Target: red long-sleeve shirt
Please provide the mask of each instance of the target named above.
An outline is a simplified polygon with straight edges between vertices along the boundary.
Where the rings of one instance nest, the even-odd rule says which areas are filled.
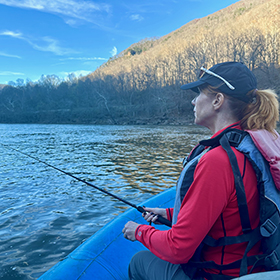
[[[158,257],[166,261],[176,264],[187,263],[193,255],[199,245],[207,234],[216,239],[226,236],[237,236],[242,234],[242,230],[234,182],[233,172],[227,154],[220,145],[203,155],[196,167],[194,174],[194,180],[183,200],[178,217],[177,223],[170,229],[165,231],[160,231],[149,225],[141,225],[138,227],[135,235],[137,240],[139,241]],[[248,206],[250,222],[253,229],[257,227],[259,223],[259,196],[257,188],[257,181],[255,173],[252,166],[242,153],[232,148],[236,156],[241,174],[243,179]],[[245,243],[220,247],[205,247],[202,253],[202,259],[206,261],[214,261],[218,264],[226,264],[241,259],[246,247]],[[247,255],[254,255],[260,253],[260,244],[258,243]],[[239,269],[227,270],[225,274],[235,276],[239,276]],[[222,130],[213,135],[213,137],[217,136]],[[168,218],[171,220],[169,211],[167,211]],[[212,273],[219,273],[213,270]],[[172,214],[173,209],[170,209]]]

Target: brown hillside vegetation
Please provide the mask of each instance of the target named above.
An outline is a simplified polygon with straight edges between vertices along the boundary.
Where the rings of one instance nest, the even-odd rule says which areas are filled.
[[[279,0],[243,0],[204,18],[195,20],[187,24],[173,32],[159,39],[152,39],[146,51],[133,55],[124,55],[126,52],[120,57],[106,63],[99,69],[91,74],[90,77],[95,77],[101,75],[111,75],[115,76],[119,73],[132,71],[139,68],[143,71],[147,68],[157,68],[157,76],[165,81],[165,85],[170,85],[174,83],[174,79],[179,80],[183,83],[193,79],[193,71],[198,69],[202,65],[209,67],[213,64],[229,60],[242,61],[254,69],[265,64],[269,65],[273,63],[279,65],[280,4]],[[145,49],[148,39],[143,41],[133,45],[128,49]],[[168,67],[168,71],[164,70]]]
[[[194,20],[162,38],[145,39],[133,45],[88,76],[93,81],[99,81],[100,88],[94,87],[105,98],[109,92],[113,92],[123,99],[126,112],[134,104],[141,101],[141,95],[147,102],[147,91],[151,94],[148,101],[154,104],[160,116],[165,113],[181,114],[183,109],[189,109],[186,103],[181,109],[182,104],[181,100],[182,94],[179,89],[180,85],[194,80],[198,70],[202,65],[208,68],[217,63],[227,61],[241,61],[254,71],[258,79],[260,88],[271,87],[280,90],[279,64],[280,46],[280,0],[243,0],[204,18]],[[130,112],[129,115],[135,116],[136,112]]]
[[[193,117],[191,101],[193,94],[180,90],[180,85],[195,80],[201,66],[210,67],[214,64],[226,61],[243,61],[257,76],[259,89],[274,88],[279,95],[280,91],[280,4],[279,0],[242,0],[230,6],[200,19],[196,19],[176,30],[160,38],[148,38],[134,44],[111,59],[85,78],[76,80],[71,83],[64,82],[59,85],[53,84],[51,80],[45,79],[41,84],[33,86],[29,85],[20,88],[6,87],[0,92],[0,105],[2,109],[0,116],[0,122],[10,122],[19,119],[23,122],[103,123],[108,124],[184,124],[192,122]]]

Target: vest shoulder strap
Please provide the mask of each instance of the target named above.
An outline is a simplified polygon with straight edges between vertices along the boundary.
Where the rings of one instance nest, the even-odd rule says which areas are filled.
[[[242,176],[240,172],[236,157],[231,147],[229,140],[230,137],[237,140],[236,143],[241,139],[241,134],[236,134],[238,136],[233,136],[234,134],[230,133],[232,134],[225,134],[221,137],[219,142],[225,151],[227,152],[228,156],[233,172],[237,198],[241,222],[243,233],[247,232],[252,230],[249,217],[249,214],[247,202],[244,185],[243,183]]]
[[[262,130],[247,130],[247,131],[250,135],[254,143],[258,149],[267,161],[269,163],[270,171],[272,175],[275,185],[278,190],[280,190],[280,137],[276,130],[275,130],[273,134],[264,129]]]

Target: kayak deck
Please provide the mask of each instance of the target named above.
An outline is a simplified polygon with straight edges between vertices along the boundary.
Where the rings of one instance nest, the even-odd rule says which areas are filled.
[[[38,280],[58,280],[65,279],[69,280],[106,279],[119,279],[121,280],[128,279],[128,275],[127,271],[130,260],[135,253],[146,248],[139,242],[131,242],[123,237],[122,230],[127,221],[131,220],[140,223],[146,223],[139,212],[135,209],[130,209],[117,217],[92,236],[78,247],[63,260],[59,262],[53,267],[41,276]],[[145,205],[151,207],[161,207],[165,208],[174,206],[175,188],[171,188],[153,197],[145,202]],[[156,225],[155,227],[162,229],[160,230],[168,229],[168,227],[161,225],[160,226]]]
[[[133,255],[138,251],[147,249],[139,242],[131,242],[123,237],[122,230],[127,221],[131,220],[140,223],[146,223],[139,212],[135,209],[130,209],[117,217],[92,236],[78,247],[63,260],[59,262],[53,267],[42,275],[38,280],[87,280],[92,279],[113,280],[124,280],[128,279],[128,265]],[[171,188],[155,196],[144,202],[145,205],[151,207],[162,207],[164,208],[173,207],[175,195],[175,188]],[[235,278],[232,280],[263,280],[280,279],[280,271],[258,273]],[[162,230],[168,229],[168,227],[161,225],[153,225]]]

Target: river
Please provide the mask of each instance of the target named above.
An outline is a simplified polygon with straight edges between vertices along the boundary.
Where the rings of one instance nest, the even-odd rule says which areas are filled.
[[[129,206],[91,187],[30,158],[0,144],[1,157],[0,163],[0,278],[7,280],[22,279],[27,280],[36,279],[56,263],[116,216],[125,211]],[[175,185],[180,172],[182,159],[188,154],[193,146],[201,139],[210,136],[210,132],[203,128],[195,126],[107,126],[85,125],[0,124],[1,143],[30,155],[72,174],[133,203],[139,205],[148,198],[162,191]]]

